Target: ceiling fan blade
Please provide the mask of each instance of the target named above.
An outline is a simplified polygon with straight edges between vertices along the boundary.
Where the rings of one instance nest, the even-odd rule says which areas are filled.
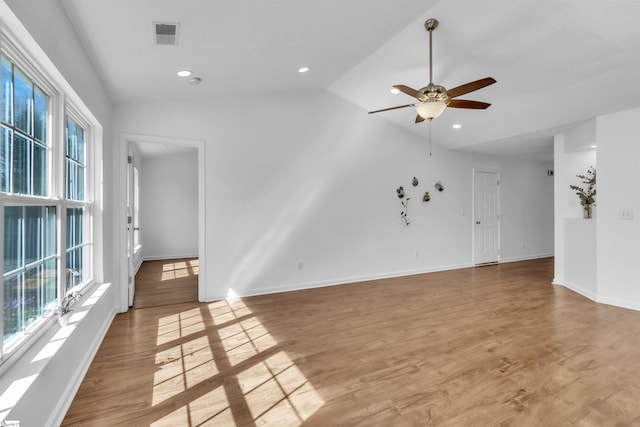
[[[421,116],[419,114],[416,116],[415,123],[419,123],[424,121],[425,119]]]
[[[370,114],[387,111],[392,110],[409,107],[416,105],[414,104],[406,104],[408,105],[404,105],[387,108],[373,111],[370,111],[369,114]]]
[[[462,100],[454,99],[449,101],[447,106],[453,108],[476,109],[485,109],[487,108],[492,104],[478,101],[466,100]]]
[[[408,95],[413,97],[420,101],[424,101],[426,98],[425,94],[419,91],[404,85],[394,85],[393,87]]]
[[[492,84],[496,83],[496,80],[491,77],[489,77],[482,79],[478,80],[449,89],[446,93],[450,98],[454,98],[461,95],[483,88]]]

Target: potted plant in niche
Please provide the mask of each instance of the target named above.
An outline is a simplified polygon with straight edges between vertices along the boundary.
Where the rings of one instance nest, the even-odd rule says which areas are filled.
[[[590,166],[586,174],[582,175],[580,174],[576,175],[585,185],[585,187],[581,187],[576,185],[570,185],[570,188],[575,191],[580,199],[580,203],[583,208],[583,217],[588,219],[592,218],[592,208],[595,204],[596,188],[596,170],[594,166]]]

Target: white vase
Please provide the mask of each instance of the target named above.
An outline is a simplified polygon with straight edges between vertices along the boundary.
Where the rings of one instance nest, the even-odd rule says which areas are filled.
[[[70,314],[68,311],[66,314],[60,315],[57,316],[59,324],[63,327],[68,325],[70,316]]]

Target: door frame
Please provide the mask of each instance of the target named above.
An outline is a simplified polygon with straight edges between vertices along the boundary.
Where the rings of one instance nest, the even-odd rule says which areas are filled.
[[[197,152],[198,174],[198,247],[199,266],[198,285],[198,300],[204,303],[206,296],[205,284],[207,283],[206,252],[205,189],[205,141],[126,133],[120,133],[118,148],[119,153],[116,157],[115,170],[119,178],[115,199],[117,207],[114,217],[114,226],[117,234],[116,245],[116,261],[119,268],[118,280],[120,293],[119,298],[119,304],[120,312],[126,312],[129,308],[128,284],[130,275],[135,273],[130,271],[128,259],[127,212],[127,176],[129,145],[138,142],[148,142],[162,144],[180,145],[185,147],[196,148]]]
[[[472,265],[479,265],[476,261],[477,257],[476,252],[476,240],[475,225],[476,219],[475,202],[476,196],[475,179],[476,173],[495,173],[498,182],[496,196],[497,210],[498,214],[497,225],[497,234],[498,256],[497,262],[500,263],[501,259],[501,190],[500,192],[501,184],[501,176],[499,170],[482,168],[473,168],[472,171],[472,214],[471,228],[472,240]]]

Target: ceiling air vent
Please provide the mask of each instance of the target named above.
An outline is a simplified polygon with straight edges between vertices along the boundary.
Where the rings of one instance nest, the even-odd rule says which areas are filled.
[[[154,32],[154,44],[159,45],[177,45],[178,34],[179,28],[179,24],[175,23],[165,23],[153,22]]]

